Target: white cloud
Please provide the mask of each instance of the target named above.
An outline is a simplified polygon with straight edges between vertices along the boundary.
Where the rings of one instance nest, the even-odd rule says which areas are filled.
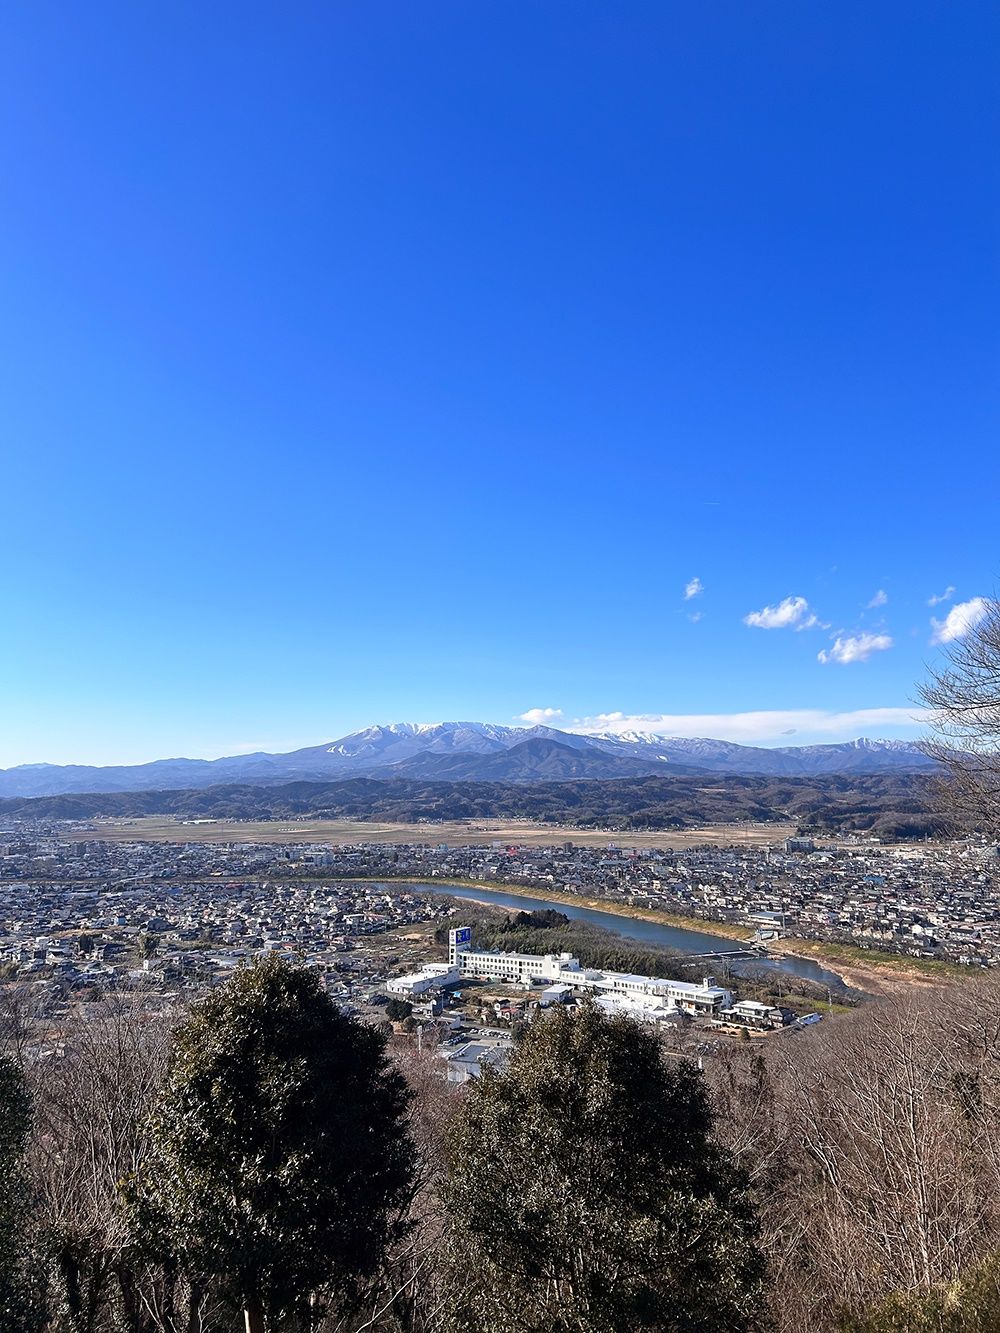
[[[692,623],[698,623],[703,617],[703,613],[700,611],[696,611],[689,613],[688,618]]]
[[[533,725],[549,725],[562,718],[564,710],[548,707],[537,707],[528,710],[524,713],[518,716],[517,720]]]
[[[845,665],[867,660],[873,653],[888,650],[893,646],[893,639],[888,635],[863,632],[852,636],[838,636],[829,650],[821,650],[817,656],[821,663],[837,663]]]
[[[867,604],[866,609],[875,609],[886,605],[889,599],[887,594],[883,589],[879,589]]]
[[[684,594],[684,599],[689,600],[702,594],[704,587],[700,578],[696,575],[685,585]]]
[[[766,629],[792,628],[796,630],[803,630],[821,626],[821,622],[810,610],[807,600],[800,596],[789,596],[775,606],[766,606],[759,611],[753,611],[744,616],[744,623],[751,627]]]
[[[942,593],[934,595],[928,598],[927,605],[932,607],[949,600],[954,596],[956,590],[954,586],[950,585]]]
[[[818,709],[766,710],[735,713],[674,715],[660,714],[633,715],[618,711],[576,720],[566,729],[583,734],[635,731],[646,732],[669,737],[708,737],[748,744],[779,742],[795,734],[801,743],[812,737],[828,741],[902,730],[915,735],[928,717],[927,711],[911,707],[882,707],[840,712]]]
[[[942,622],[932,618],[931,623],[934,631],[931,642],[935,644],[944,644],[963,637],[989,614],[989,603],[984,597],[975,597],[968,601],[954,605]]]

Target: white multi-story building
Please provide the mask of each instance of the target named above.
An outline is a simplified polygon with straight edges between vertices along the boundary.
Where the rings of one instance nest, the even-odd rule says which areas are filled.
[[[600,995],[612,994],[655,997],[664,1005],[696,1015],[714,1016],[733,1003],[732,991],[716,985],[713,978],[707,977],[700,983],[585,968],[568,953],[541,955],[474,950],[471,946],[471,928],[452,929],[449,934],[449,965],[458,968],[462,975],[486,977],[521,985],[564,983],[579,991]]]
[[[392,995],[409,998],[434,992],[457,983],[460,978],[459,968],[451,964],[436,964],[426,964],[420,971],[389,980],[386,985],[387,991]]]

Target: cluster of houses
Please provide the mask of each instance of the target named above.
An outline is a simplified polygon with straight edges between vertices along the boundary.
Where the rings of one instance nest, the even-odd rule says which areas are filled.
[[[482,846],[358,846],[332,849],[335,873],[429,880],[441,878],[530,887],[638,908],[656,908],[716,922],[736,923],[810,939],[843,942],[916,956],[986,966],[1000,962],[1000,863],[995,846],[974,840],[894,846],[851,839],[818,846],[809,838],[793,838],[772,846],[738,844],[682,850],[591,846],[525,847],[498,843]]]
[[[240,882],[275,876],[421,880],[450,879],[523,886],[640,907],[657,907],[713,921],[738,922],[821,940],[850,941],[864,946],[988,966],[1000,960],[1000,869],[995,847],[969,842],[887,846],[852,839],[817,847],[810,839],[794,838],[775,846],[734,845],[691,849],[576,846],[527,847],[495,842],[477,846],[368,843],[358,845],[238,843],[104,842],[97,826],[13,826],[0,834],[0,885],[8,880],[103,882],[221,879]]]
[[[407,939],[390,932],[436,920],[443,910],[439,901],[401,885],[318,884],[313,882],[210,878],[179,881],[133,878],[94,883],[46,879],[0,881],[0,983],[32,988],[38,1013],[57,1020],[105,994],[124,989],[141,990],[147,1004],[159,999],[164,1007],[185,1002],[224,981],[234,970],[256,956],[270,952],[317,968],[330,994],[347,1007],[360,1009],[383,996],[386,976],[406,959]]]
[[[847,841],[819,847],[807,839],[791,839],[782,845],[636,849],[617,845],[526,847],[499,842],[470,846],[384,844],[156,842],[103,839],[98,826],[13,824],[0,828],[0,975],[37,988],[40,1009],[56,1016],[75,1003],[114,988],[134,986],[170,1005],[216,985],[241,964],[262,952],[275,952],[316,966],[340,1004],[373,1013],[386,992],[424,1004],[473,975],[531,992],[528,1008],[587,996],[610,1012],[626,1012],[646,1022],[671,1025],[690,1015],[703,1022],[758,1028],[775,1027],[784,1015],[755,1001],[741,1001],[711,980],[686,982],[594,970],[565,955],[491,954],[463,943],[446,962],[421,965],[422,926],[444,917],[449,910],[432,890],[454,880],[602,900],[613,906],[661,909],[767,932],[833,940],[988,966],[1000,961],[1000,886],[995,848],[970,842],[892,847]],[[496,1017],[510,1022],[520,1001]],[[401,927],[415,927],[412,943]]]

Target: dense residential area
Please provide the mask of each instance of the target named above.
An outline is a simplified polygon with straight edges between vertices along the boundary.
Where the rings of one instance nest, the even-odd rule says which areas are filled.
[[[682,851],[576,846],[547,847],[356,844],[104,842],[96,829],[14,824],[0,830],[0,958],[21,976],[58,977],[73,988],[155,980],[164,990],[209,987],[256,953],[275,951],[318,967],[329,979],[330,992],[345,998],[370,995],[390,973],[400,954],[399,928],[434,921],[446,910],[428,887],[436,881],[508,886],[567,903],[577,899],[625,912],[671,913],[737,927],[747,936],[776,939],[788,935],[987,967],[1000,960],[1000,863],[992,846],[977,841],[892,847],[848,842],[815,845],[810,839],[790,839],[778,846],[706,847]],[[392,930],[391,948],[373,947],[371,941]]]

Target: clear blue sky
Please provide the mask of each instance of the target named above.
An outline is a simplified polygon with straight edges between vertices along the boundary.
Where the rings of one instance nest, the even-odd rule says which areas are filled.
[[[665,716],[661,726],[765,740],[908,734],[898,715],[857,711],[908,708],[948,612],[995,591],[1000,563],[1000,449],[997,444],[999,11],[994,3],[773,0],[524,3],[60,4],[6,6],[0,28],[0,426],[4,449],[0,763],[126,761],[316,743],[375,720],[512,719],[533,709],[559,709],[564,726],[610,714]],[[757,722],[715,715],[777,713]]]

